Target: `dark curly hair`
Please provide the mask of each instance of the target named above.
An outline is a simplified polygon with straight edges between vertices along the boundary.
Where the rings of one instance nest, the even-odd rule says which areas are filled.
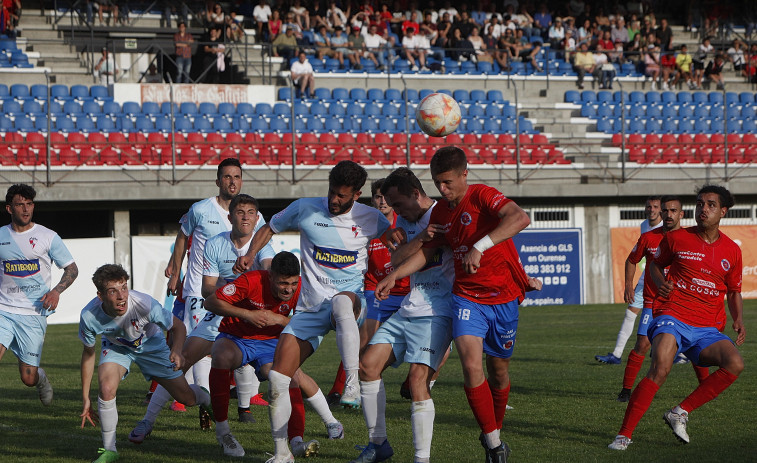
[[[697,193],[697,199],[703,194],[710,193],[714,193],[719,196],[720,206],[729,209],[735,204],[734,198],[730,191],[724,187],[719,185],[704,185]]]
[[[119,264],[105,264],[96,270],[93,275],[92,280],[98,291],[101,293],[105,292],[105,285],[109,282],[117,281],[117,282],[129,280],[129,275],[125,269]]]
[[[36,193],[35,189],[31,186],[26,184],[14,184],[7,190],[6,199],[6,204],[10,205],[17,194],[24,198],[32,201],[35,199]]]
[[[353,161],[343,160],[338,163],[329,173],[329,187],[335,187],[348,186],[353,188],[354,191],[359,191],[364,186],[367,179],[367,172],[363,167]]]

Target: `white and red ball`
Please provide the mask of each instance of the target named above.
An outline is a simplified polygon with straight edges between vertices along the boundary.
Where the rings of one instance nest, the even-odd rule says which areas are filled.
[[[416,114],[416,120],[422,131],[431,136],[442,137],[454,132],[458,127],[461,121],[461,113],[460,108],[455,99],[448,95],[443,93],[432,93],[424,98],[417,107]]]

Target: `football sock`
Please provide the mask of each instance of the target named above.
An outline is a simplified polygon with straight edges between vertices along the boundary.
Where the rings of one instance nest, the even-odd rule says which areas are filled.
[[[116,406],[116,398],[106,401],[98,397],[98,412],[104,449],[116,452],[116,430],[118,422],[118,414]]]
[[[386,395],[382,379],[371,381],[361,381],[361,403],[366,424],[368,431],[369,441],[375,444],[382,444],[387,438],[385,419]]]
[[[685,399],[680,403],[680,407],[686,411],[690,412],[703,405],[716,397],[733,383],[739,377],[722,368],[719,368],[700,383],[700,385]]]
[[[330,409],[327,401],[325,397],[320,389],[311,397],[305,399],[308,403],[316,412],[325,424],[329,424],[338,422],[333,415]]]
[[[626,311],[625,316],[618,334],[615,347],[613,353],[616,357],[621,358],[625,346],[628,340],[633,333],[634,326],[637,314],[627,308]]]
[[[635,428],[649,407],[656,393],[659,389],[659,386],[651,380],[645,377],[641,380],[632,393],[625,413],[622,425],[618,434],[626,437],[631,438]]]
[[[471,388],[464,386],[465,393],[470,407],[473,413],[475,418],[484,434],[488,434],[499,429],[494,412],[494,406],[492,394],[487,379],[481,385]]]
[[[499,428],[489,433],[484,434],[485,441],[489,449],[493,449],[501,445],[500,432]]]
[[[243,408],[249,408],[251,396],[252,397],[257,394],[260,384],[260,382],[256,376],[253,368],[249,365],[245,365],[234,370],[234,375],[236,384],[238,407]]]
[[[495,420],[497,424],[497,428],[501,429],[503,420],[506,413],[506,409],[508,401],[510,389],[510,385],[509,382],[505,389],[499,390],[491,388],[494,410],[494,414]]]
[[[305,412],[303,400],[301,392],[298,387],[290,387],[289,392],[292,412],[288,424],[287,433],[289,440],[293,439],[295,437],[301,437],[304,435],[305,423]]]
[[[202,358],[197,362],[192,367],[194,379],[194,383],[205,388],[209,390],[209,374],[211,366],[211,358],[207,356]]]
[[[191,366],[185,373],[185,378],[188,384],[190,384],[190,385],[195,383],[194,376],[194,366]]]
[[[289,450],[287,442],[287,427],[292,411],[292,406],[289,393],[289,386],[291,382],[291,378],[271,369],[268,376],[269,382],[269,413],[272,435],[274,440],[276,456],[285,456],[289,455]]]
[[[209,376],[211,402],[215,420],[226,422],[228,419],[228,411],[230,399],[230,376],[227,369],[211,368]]]
[[[334,393],[338,393],[341,394],[343,391],[346,377],[342,361],[340,362],[338,370],[331,389],[329,392],[329,396]]]
[[[151,393],[155,391],[159,384],[157,381],[153,380],[152,379],[151,384],[149,390]]]
[[[153,393],[147,408],[144,418],[146,420],[152,424],[154,424],[158,415],[162,409],[172,398],[168,391],[164,387],[159,385]]]
[[[429,390],[433,388],[436,381],[437,380],[430,380],[429,385]]]
[[[356,373],[359,367],[359,331],[353,311],[353,304],[351,299],[345,295],[335,295],[332,300],[332,314],[336,323],[336,339],[339,352],[340,352],[347,378],[347,383],[350,383],[350,373]]]
[[[644,356],[637,353],[633,350],[631,350],[628,356],[623,378],[623,388],[628,389],[632,389],[636,379],[644,361]]]
[[[692,364],[694,371],[700,385],[709,375],[709,368],[707,367],[703,367],[696,365],[692,362]]]
[[[411,423],[413,434],[413,440],[415,451],[415,462],[421,461],[421,459],[429,459],[432,439],[435,414],[435,409],[433,399],[428,399],[423,401],[413,402],[411,406]]]
[[[204,405],[206,406],[211,404],[210,395],[207,390],[195,384],[196,385],[190,385],[190,389],[192,389],[195,394],[195,405]]]
[[[217,437],[221,437],[229,433],[230,433],[230,426],[228,420],[223,420],[225,421],[217,421],[215,422],[216,426],[215,428],[216,434]]]
[[[39,387],[47,382],[47,377],[45,372],[43,368],[38,368],[37,370],[38,376],[38,380],[35,385],[35,386],[39,388]]]

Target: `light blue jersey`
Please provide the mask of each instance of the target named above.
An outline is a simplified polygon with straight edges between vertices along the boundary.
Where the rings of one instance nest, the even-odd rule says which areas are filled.
[[[377,209],[355,202],[349,211],[340,215],[333,215],[329,212],[327,198],[303,198],[295,201],[271,219],[270,226],[275,233],[291,230],[300,230],[300,247],[303,271],[301,295],[298,302],[297,311],[318,312],[323,303],[330,301],[335,294],[344,291],[362,293],[365,272],[367,267],[367,246],[371,240],[382,236],[391,225],[388,221]]]
[[[451,292],[454,280],[454,264],[451,251],[447,246],[436,249],[432,258],[424,268],[410,276],[410,291],[403,301],[399,311],[400,315],[406,318],[424,316],[439,316],[452,317]],[[407,234],[408,242],[414,238],[428,226],[432,211],[437,202],[416,222],[409,222],[400,216],[397,219],[396,228],[403,228]]]
[[[57,233],[39,224],[34,224],[29,230],[19,233],[15,232],[10,224],[0,228],[0,260],[2,260],[2,268],[0,276],[0,310],[21,315],[40,315],[47,316],[54,313],[43,308],[41,298],[51,290],[51,267],[53,262],[60,268],[64,268],[75,261]]]
[[[252,241],[254,234],[246,244],[241,248],[236,248],[230,237],[230,232],[223,232],[210,239],[206,244],[204,252],[203,276],[214,276],[223,279],[225,284],[239,278],[239,274],[235,274],[232,270],[237,258],[246,254]],[[260,270],[262,261],[266,259],[271,259],[276,255],[270,243],[268,243],[257,253],[253,267],[249,270]],[[259,227],[256,226],[256,232]]]

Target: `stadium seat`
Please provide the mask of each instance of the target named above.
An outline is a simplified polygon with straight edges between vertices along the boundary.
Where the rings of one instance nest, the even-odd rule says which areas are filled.
[[[214,103],[206,102],[201,102],[198,108],[198,113],[201,115],[214,115],[218,113],[217,108],[215,104]]]
[[[281,87],[280,89],[279,87],[277,99],[280,100],[287,101],[291,101],[292,99],[292,92],[291,88],[287,87]]]

